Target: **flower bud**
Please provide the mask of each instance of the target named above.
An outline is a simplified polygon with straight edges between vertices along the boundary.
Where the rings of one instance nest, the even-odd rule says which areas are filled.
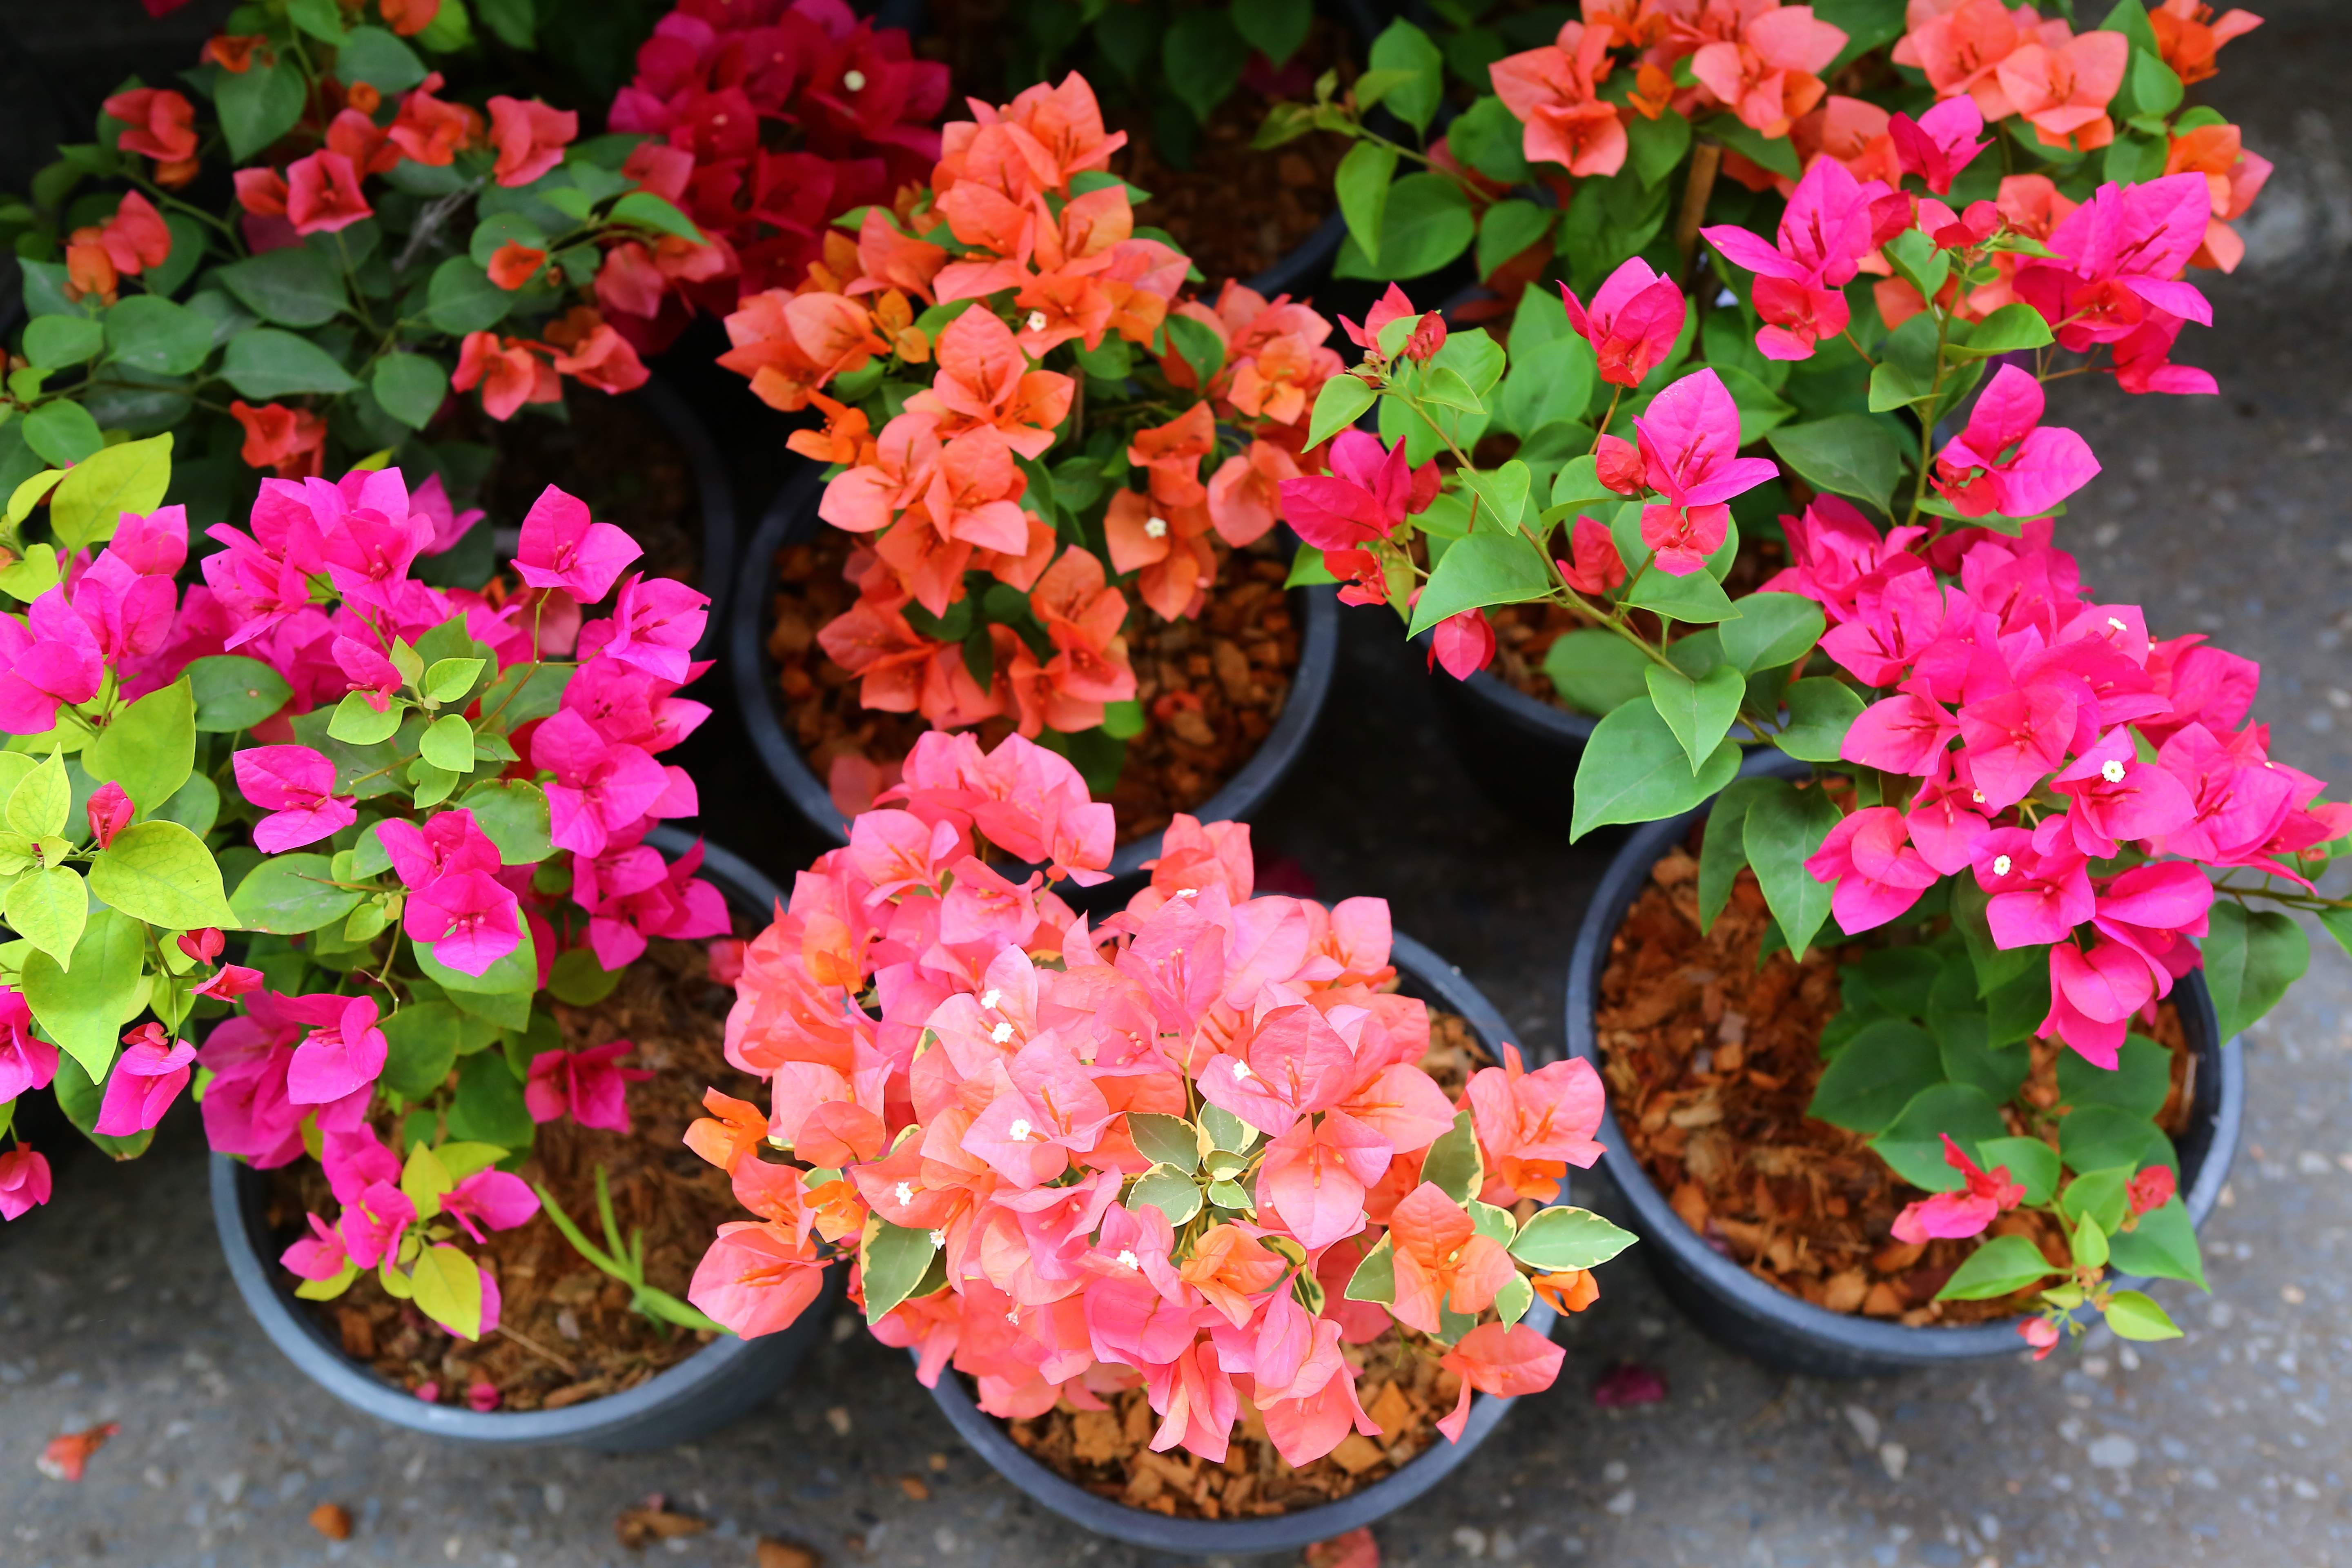
[[[1603,435],[1600,437],[1595,453],[1598,478],[1601,483],[1615,493],[1629,497],[1638,497],[1645,491],[1644,466],[1637,446],[1618,437]]]
[[[1433,309],[1423,314],[1404,344],[1402,357],[1418,362],[1425,362],[1443,347],[1448,334],[1442,314]]]
[[[119,784],[109,782],[89,798],[86,810],[89,828],[101,851],[108,848],[121,830],[129,824],[137,808]]]
[[[206,927],[184,932],[176,939],[181,951],[189,957],[200,963],[211,963],[224,949],[224,936],[220,929]]]

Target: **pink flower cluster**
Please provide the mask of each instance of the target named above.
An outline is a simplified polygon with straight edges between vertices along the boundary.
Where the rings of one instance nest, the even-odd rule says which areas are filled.
[[[1370,1342],[1396,1323],[1434,1333],[1442,1304],[1475,1314],[1516,1275],[1510,1257],[1421,1172],[1425,1151],[1454,1127],[1458,1108],[1417,1065],[1429,1045],[1424,1005],[1390,991],[1390,917],[1379,900],[1321,904],[1255,891],[1246,826],[1176,818],[1148,889],[1094,927],[1032,877],[1015,884],[977,857],[975,836],[1040,861],[1058,842],[1091,841],[1072,869],[1107,859],[1112,824],[1065,761],[1014,736],[984,756],[969,738],[931,734],[909,758],[899,805],[859,816],[848,844],[800,875],[790,907],[748,947],[726,1040],[730,1061],[771,1081],[771,1112],[717,1097],[688,1142],[731,1171],[739,1197],[762,1219],[726,1226],[695,1275],[695,1304],[745,1334],[782,1328],[813,1298],[823,1259],[812,1237],[857,1237],[871,1215],[940,1248],[948,1289],[896,1305],[876,1325],[885,1342],[918,1348],[926,1384],[951,1364],[976,1380],[982,1408],[1012,1418],[1141,1385],[1161,1420],[1151,1445],[1222,1459],[1244,1400],[1288,1462],[1304,1465],[1372,1424],[1359,1405],[1343,1345]],[[1488,1201],[1554,1197],[1566,1165],[1593,1161],[1601,1087],[1581,1061],[1524,1072],[1515,1053],[1474,1078],[1463,1098],[1486,1163]],[[1253,1185],[1255,1218],[1182,1228],[1124,1185],[1150,1168],[1129,1118],[1192,1116],[1205,1100],[1265,1139]],[[1458,1433],[1473,1388],[1516,1394],[1549,1385],[1561,1352],[1524,1325],[1490,1322],[1467,1332],[1443,1360],[1462,1380],[1462,1405],[1443,1426]],[[1347,1283],[1383,1227],[1396,1260],[1394,1307],[1345,1300]],[[756,1159],[762,1140],[790,1148],[811,1172]]]
[[[43,734],[56,727],[58,706],[85,703],[95,698],[110,670],[125,697],[135,699],[171,682],[191,657],[215,650],[174,619],[181,601],[174,579],[187,554],[185,508],[172,505],[147,516],[125,513],[113,538],[94,561],[79,552],[66,562],[63,581],[33,601],[24,620],[0,616],[0,731],[14,734]]]
[[[2049,520],[2024,523],[2022,538],[1969,527],[1932,538],[1920,527],[1881,533],[1852,506],[1826,495],[1785,524],[1796,563],[1764,585],[1816,599],[1831,624],[1821,648],[1877,698],[1853,722],[1842,745],[1843,759],[1919,781],[1907,809],[1882,804],[1846,816],[1806,865],[1816,879],[1835,884],[1833,910],[1842,929],[1855,933],[1900,917],[1942,876],[1968,870],[1987,895],[1991,939],[2002,949],[2049,945],[2053,1005],[2041,1028],[2101,1067],[2114,1068],[2127,1027],[2194,966],[2214,894],[2206,870],[2248,866],[2307,886],[2296,853],[2352,830],[2352,805],[2316,803],[2322,783],[2267,756],[2267,726],[2244,723],[2259,681],[2257,667],[2192,635],[2153,641],[2139,606],[2100,603],[2083,593],[2074,557],[2052,547]],[[1978,424],[2012,420],[2032,380],[2005,369],[1945,461],[1990,443]],[[2093,869],[2128,845],[2148,858],[2112,876]]]

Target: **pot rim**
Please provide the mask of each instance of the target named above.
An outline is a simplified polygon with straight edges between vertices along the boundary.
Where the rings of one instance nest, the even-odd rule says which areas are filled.
[[[960,1436],[1015,1489],[1055,1513],[1103,1536],[1155,1550],[1195,1554],[1265,1552],[1294,1550],[1373,1522],[1422,1497],[1462,1465],[1508,1413],[1513,1398],[1476,1393],[1461,1440],[1434,1445],[1383,1479],[1333,1501],[1278,1515],[1232,1521],[1181,1519],[1135,1509],[1093,1493],[1053,1471],[1013,1443],[1002,1419],[981,1412],[959,1375],[948,1369],[929,1393]],[[1423,988],[1437,1005],[1467,1019],[1496,1059],[1512,1034],[1498,1010],[1465,975],[1424,945],[1399,932],[1392,937],[1391,962]],[[1549,1337],[1559,1315],[1539,1299],[1520,1321]],[[1570,1202],[1569,1182],[1564,1178],[1555,1204]]]
[[[823,468],[810,461],[784,483],[754,535],[745,561],[746,579],[730,609],[728,652],[739,710],[753,750],[768,773],[803,817],[837,845],[847,844],[847,822],[779,720],[770,695],[769,665],[761,628],[774,555],[803,519],[813,516],[822,484]],[[1336,678],[1339,633],[1336,586],[1326,584],[1288,590],[1304,597],[1299,662],[1281,712],[1258,749],[1213,796],[1191,813],[1203,823],[1246,819],[1268,800],[1304,753]],[[1156,832],[1118,847],[1108,870],[1113,883],[1142,875],[1144,862],[1160,857],[1162,835]]]
[[[1831,1311],[1777,1289],[1706,1245],[1675,1211],[1623,1137],[1612,1103],[1605,1103],[1601,1131],[1605,1167],[1638,1215],[1637,1228],[1644,1244],[1659,1247],[1712,1292],[1790,1336],[1892,1364],[1929,1364],[2003,1354],[2024,1348],[2017,1328],[2030,1314],[1957,1327],[1916,1326]],[[1708,807],[1696,810],[1641,826],[1620,848],[1587,907],[1570,960],[1565,1020],[1569,1051],[1603,1068],[1593,1022],[1602,956],[1655,861]],[[2216,1205],[2234,1158],[2245,1092],[2242,1041],[2234,1037],[2213,1046],[2216,1105],[2211,1134],[2190,1187],[2181,1195],[2193,1226],[2200,1227]],[[2218,1017],[2200,968],[2174,990],[2191,1035],[2219,1040]],[[1771,765],[1754,771],[1784,777],[1811,770],[1774,752]],[[2146,1280],[2117,1278],[2116,1285],[2138,1289]]]
[[[593,1444],[663,1414],[702,1402],[773,1353],[762,1342],[731,1335],[710,1343],[633,1388],[553,1411],[480,1412],[421,1401],[352,1362],[294,1294],[268,1243],[263,1173],[229,1155],[210,1155],[210,1190],[215,1218],[233,1282],[271,1343],[315,1383],[339,1400],[394,1426],[439,1437],[491,1445]],[[706,843],[704,868],[740,910],[767,919],[782,894],[765,876],[730,851]],[[697,836],[665,825],[647,834],[647,841],[672,858],[691,847]],[[824,1305],[840,1286],[837,1268],[803,1321],[821,1323]]]

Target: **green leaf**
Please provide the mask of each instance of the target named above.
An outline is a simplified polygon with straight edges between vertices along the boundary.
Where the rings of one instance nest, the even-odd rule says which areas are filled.
[[[1973,359],[2046,346],[2054,340],[2043,317],[2030,305],[2020,302],[2000,308],[1969,329],[1966,342],[1947,345],[1949,353]]]
[[[2035,1207],[2047,1203],[2056,1189],[2063,1170],[2058,1154],[2038,1137],[1994,1137],[1979,1139],[1975,1156],[1985,1170],[2008,1169],[2010,1179],[2024,1186],[2023,1205]]]
[[[290,58],[282,58],[266,68],[257,61],[244,73],[223,73],[216,78],[214,100],[233,163],[245,164],[292,129],[300,118],[308,96],[301,72]]]
[[[93,416],[79,404],[64,398],[46,404],[23,418],[21,427],[26,444],[50,464],[60,466],[79,464],[101,451],[105,439]]]
[[[457,336],[492,327],[505,317],[518,295],[497,288],[482,267],[465,257],[451,257],[436,268],[428,286],[425,315],[437,331]]]
[[[457,803],[474,814],[477,824],[499,849],[503,865],[510,866],[538,863],[554,851],[549,837],[549,813],[545,795],[539,785],[521,780],[493,780],[476,784]]]
[[[1636,1240],[1636,1237],[1588,1210],[1562,1205],[1542,1207],[1526,1222],[1508,1248],[1514,1258],[1545,1272],[1593,1268],[1615,1257]]]
[[[1213,1148],[1237,1152],[1247,1151],[1260,1136],[1256,1130],[1230,1112],[1213,1105],[1204,1105],[1200,1111],[1200,1125],[1209,1133]]]
[[[2143,1292],[2121,1289],[2110,1295],[2105,1310],[2106,1324],[2120,1339],[2141,1342],[2159,1341],[2182,1337],[2182,1333],[2158,1303]]]
[[[1923,1028],[1906,1020],[1887,1018],[1868,1024],[1851,1039],[1822,1073],[1809,1109],[1810,1115],[1857,1132],[1876,1133],[1889,1127],[1920,1092],[1943,1082],[1941,1058],[1933,1037]]]
[[[1991,1300],[2011,1295],[2061,1271],[2051,1266],[2034,1243],[2025,1237],[2011,1235],[1992,1237],[1972,1251],[1937,1293],[1937,1300]]]
[[[92,1143],[119,1162],[142,1156],[152,1142],[154,1132],[152,1129],[127,1137],[100,1134],[93,1130],[103,1105],[103,1085],[93,1078],[69,1052],[59,1060],[52,1087],[58,1107],[74,1125]],[[102,1065],[97,1078],[101,1079],[106,1076]]]
[[[1977,994],[1982,998],[2032,969],[2047,972],[2047,947],[2037,947],[2003,950],[1993,945],[1985,911],[1990,898],[1969,875],[1954,879],[1949,907],[1954,926],[1961,932],[1977,976]],[[1995,1038],[1988,1043],[2006,1044]]]
[[[1743,831],[1746,852],[1768,903],[1794,955],[1801,957],[1831,914],[1832,888],[1815,879],[1803,863],[1819,849],[1841,818],[1837,807],[1820,788],[1799,790],[1786,781],[1778,781],[1780,788],[1757,792],[1746,812]]]
[[[1748,864],[1744,830],[1746,815],[1753,802],[1784,781],[1740,777],[1726,787],[1710,806],[1706,821],[1699,861],[1697,887],[1702,931],[1709,931],[1727,903],[1739,869]]]
[[[1413,613],[1407,636],[1415,637],[1450,616],[1468,609],[1534,600],[1545,596],[1551,584],[1551,569],[1538,548],[1517,531],[1481,528],[1451,546],[1432,573]]]
[[[1224,358],[1224,345],[1213,329],[1188,316],[1171,315],[1166,320],[1169,342],[1192,371],[1197,387],[1206,387],[1223,368]]]
[[[2112,1233],[2120,1226],[2128,1211],[2128,1184],[2135,1173],[2130,1165],[2081,1173],[2066,1188],[2059,1204],[2061,1215],[2072,1224],[2088,1218],[2095,1222],[2103,1232]]]
[[[485,726],[509,731],[531,719],[550,716],[560,707],[562,698],[577,666],[561,663],[544,663],[532,666],[517,666],[504,672],[483,691],[480,700]]]
[[[302,245],[270,250],[215,269],[212,277],[257,316],[282,326],[304,328],[321,326],[350,308],[341,272],[325,254]]]
[[[1884,426],[1864,415],[1849,413],[1800,425],[1780,426],[1766,437],[1777,455],[1815,489],[1867,501],[1891,516],[1891,496],[1904,471],[1903,456]]]
[[[446,706],[464,697],[472,688],[486,664],[486,660],[467,658],[436,659],[425,672],[421,688],[427,701]]]
[[[1563,700],[1578,710],[1597,717],[1607,714],[1623,703],[1648,696],[1647,675],[1652,663],[1643,651],[1612,632],[1589,627],[1565,633],[1554,641],[1545,656],[1544,672]]]
[[[1557,221],[1557,213],[1527,200],[1508,199],[1492,205],[1479,219],[1476,241],[1476,268],[1481,278],[1491,277],[1505,265],[1545,237]]]
[[[1811,649],[1826,631],[1825,616],[1818,603],[1797,594],[1773,592],[1745,595],[1738,602],[1740,618],[1724,623],[1721,631],[1724,654],[1742,674],[1792,663]]]
[[[68,966],[85,928],[89,909],[89,897],[81,875],[69,867],[60,866],[25,872],[9,887],[0,906],[9,927],[36,949]]]
[[[1938,1042],[1948,1076],[1955,1081],[1975,1085],[1998,1102],[2011,1100],[2022,1085],[2031,1066],[2031,1053],[2011,1046],[1989,1047],[1987,1016],[1980,1011],[1959,1011],[1939,1006],[1926,1020]],[[1963,984],[1972,989],[1973,978],[1963,967]]]
[[[1313,20],[1312,0],[1236,0],[1230,9],[1231,21],[1243,38],[1278,68],[1305,43]]]
[[[150,816],[177,823],[202,839],[217,820],[220,803],[218,789],[210,778],[200,773],[192,773],[189,780]]]
[[[24,556],[0,572],[0,590],[27,605],[58,585],[60,580],[56,547],[45,541],[29,544]]]
[[[229,340],[220,373],[244,397],[270,401],[286,395],[309,393],[334,395],[353,390],[359,384],[320,347],[293,333],[270,328],[251,328]]]
[[[28,838],[42,839],[61,834],[70,816],[72,790],[62,755],[54,752],[16,783],[6,802],[5,816],[9,827]]]
[[[1369,260],[1377,262],[1390,191],[1399,155],[1392,146],[1360,140],[1349,150],[1333,176],[1334,189],[1349,234]]]
[[[79,364],[96,356],[105,345],[106,332],[100,321],[79,315],[47,315],[34,318],[25,329],[22,352],[34,367],[45,370],[58,369]]]
[[[1374,39],[1369,53],[1369,65],[1372,70],[1394,70],[1412,73],[1389,88],[1381,100],[1390,112],[1419,132],[1425,131],[1438,108],[1444,94],[1444,55],[1423,30],[1403,19],[1393,21]]]
[[[1677,577],[1654,567],[1643,573],[1626,595],[1625,602],[1675,620],[1696,624],[1725,622],[1740,618],[1744,613],[1733,605],[1715,577],[1703,570]]]
[[[2045,961],[2019,973],[1986,997],[1989,1047],[2002,1048],[2032,1037],[2048,1014],[2051,1001],[2049,973]],[[2032,950],[2039,956],[2046,953],[2046,949]]]
[[[1467,196],[1457,184],[1439,174],[1415,173],[1399,178],[1391,185],[1381,229],[1377,264],[1349,236],[1334,265],[1334,277],[1407,280],[1434,271],[1469,249],[1476,228]]]
[[[226,733],[248,728],[277,713],[291,695],[289,685],[270,665],[245,656],[222,655],[201,658],[190,663],[186,674],[195,702],[194,728],[201,732]]]
[[[1567,335],[1528,344],[1514,337],[1508,374],[1504,379],[1497,411],[1503,427],[1524,437],[1554,422],[1579,418],[1590,402],[1598,365],[1591,345],[1581,335]],[[1569,468],[1564,468],[1549,497],[1553,506],[1567,500],[1605,500],[1613,506],[1619,499],[1591,479],[1591,488],[1570,497],[1560,493],[1559,483],[1568,481]],[[1583,458],[1580,476],[1589,479],[1594,468],[1590,458]]]
[[[1486,1174],[1483,1152],[1477,1140],[1469,1110],[1458,1111],[1452,1129],[1432,1143],[1423,1160],[1423,1181],[1434,1184],[1457,1204],[1468,1204],[1484,1186]]]
[[[1168,30],[1163,45],[1162,66],[1171,87],[1192,112],[1195,120],[1203,123],[1236,86],[1248,58],[1249,47],[1226,13],[1197,8],[1181,12]]]
[[[182,375],[196,371],[212,348],[212,324],[200,313],[154,293],[127,296],[108,310],[103,326],[108,345],[118,365],[153,375]]]
[[[2304,931],[2290,916],[2274,910],[2251,913],[2235,900],[2217,900],[2209,915],[2210,931],[2201,943],[2205,972],[2224,1040],[2240,1034],[2267,1014],[2309,966],[2309,944]]]
[[[1626,703],[1599,720],[1580,760],[1574,785],[1571,840],[1602,825],[1652,821],[1693,809],[1732,781],[1740,763],[1739,747],[1727,739],[1695,776],[1681,742],[1650,703]]]
[[[1653,121],[1636,114],[1627,127],[1629,159],[1643,186],[1655,186],[1671,174],[1687,153],[1694,135],[1691,122],[1681,114],[1668,109]]]
[[[538,46],[535,12],[531,0],[477,0],[476,7],[485,26],[511,48],[527,52],[534,50]]]
[[[491,1144],[515,1152],[529,1149],[535,1139],[535,1126],[525,1104],[522,1083],[500,1052],[484,1051],[462,1058],[457,1068],[458,1082],[447,1113],[446,1129],[452,1138]]]
[[[2103,1268],[2108,1260],[2109,1249],[2106,1232],[2093,1215],[2084,1215],[2078,1218],[2072,1236],[2072,1254],[2076,1266],[2095,1268]]]
[[[2131,1115],[2152,1119],[2164,1104],[2170,1088],[2172,1057],[2168,1047],[2137,1034],[2128,1035],[2119,1051],[2116,1069],[2101,1068],[2070,1049],[2059,1052],[2056,1073],[2060,1104],[2076,1108],[2097,1104],[2112,1106]]]
[[[405,716],[406,705],[397,700],[388,701],[381,712],[370,704],[367,692],[348,691],[338,702],[329,724],[329,734],[334,739],[356,745],[373,745],[388,740],[397,731]]]
[[[2007,1130],[1997,1103],[1982,1089],[1969,1084],[1944,1082],[1922,1089],[1871,1142],[1871,1146],[1898,1175],[1929,1193],[1955,1191],[1966,1185],[1963,1174],[1948,1164],[1941,1136],[1948,1134],[1972,1158],[1979,1141],[2001,1137]]]
[[[335,58],[335,73],[341,80],[367,82],[387,97],[404,93],[420,84],[427,73],[424,65],[407,44],[388,30],[373,26],[353,26]]]
[[[898,1226],[877,1215],[870,1216],[859,1248],[867,1323],[876,1323],[906,1300],[929,1270],[938,1247],[928,1231]]]
[[[1181,1227],[1200,1212],[1202,1205],[1202,1189],[1192,1175],[1171,1164],[1156,1164],[1136,1180],[1129,1194],[1129,1205],[1148,1205],[1160,1210],[1173,1226]]]
[[[1394,1303],[1395,1294],[1393,1245],[1391,1237],[1384,1233],[1382,1237],[1360,1260],[1343,1294],[1346,1300],[1387,1305]]]
[[[1707,763],[1723,740],[1738,712],[1745,687],[1739,674],[1727,666],[1718,666],[1696,682],[1675,668],[1648,663],[1643,673],[1652,701],[1688,755],[1694,774]]]
[[[110,906],[159,929],[235,928],[237,918],[224,896],[218,867],[201,839],[186,827],[169,820],[151,820],[126,826],[89,865],[89,890]]]
[[[2194,1227],[2178,1194],[2159,1207],[2139,1216],[2133,1228],[2110,1237],[2110,1261],[2121,1274],[2179,1279],[2202,1289],[2208,1289]]]
[[[1815,762],[1838,761],[1844,736],[1865,706],[1851,688],[1832,677],[1814,677],[1792,681],[1782,696],[1790,718],[1778,737],[1780,749],[1798,759]]]
[[[2139,1170],[2159,1163],[2179,1171],[2178,1154],[2170,1140],[2146,1117],[2134,1115],[2113,1106],[2093,1105],[2075,1109],[2059,1123],[2061,1156],[2068,1169],[2080,1173],[2123,1167]]]
[[[173,437],[167,434],[142,440],[122,443],[88,457],[60,480],[51,497],[50,522],[62,548],[69,552],[89,548],[112,537],[123,511],[150,512],[162,504],[169,486]]]
[[[548,989],[561,1001],[574,1006],[592,1006],[606,998],[619,984],[622,973],[604,970],[593,949],[581,946],[560,953],[551,967]]]
[[[420,742],[421,754],[428,763],[454,773],[471,772],[474,762],[472,730],[467,721],[459,714],[446,714],[433,721],[425,731]]]
[[[413,429],[423,429],[447,397],[450,384],[449,371],[438,362],[424,354],[394,353],[378,359],[370,380],[377,403],[394,418]]]
[[[103,1082],[122,1027],[143,1009],[147,989],[142,966],[147,932],[138,922],[108,908],[90,910],[86,926],[73,951],[70,971],[38,950],[27,952],[23,965],[21,992],[44,1033],[80,1064],[93,1082]]]
[[[122,710],[82,752],[81,763],[95,781],[118,783],[142,810],[152,811],[175,794],[192,773],[195,743],[194,702],[191,683],[184,679],[140,699]]]
[[[1493,1303],[1498,1318],[1506,1325],[1517,1324],[1533,1303],[1533,1289],[1526,1276],[1515,1274],[1497,1289]]]
[[[441,1212],[441,1197],[455,1187],[456,1180],[431,1147],[420,1142],[410,1150],[398,1184],[401,1191],[415,1205],[418,1220],[431,1219]]]
[[[330,858],[317,853],[294,853],[271,857],[251,870],[228,900],[242,929],[291,936],[317,930],[345,918],[364,895],[361,891],[332,887]]]
[[[461,1019],[457,1010],[446,1001],[412,1002],[381,1021],[389,1048],[381,1083],[409,1101],[423,1101],[443,1085],[457,1059]]]
[[[1470,527],[1473,535],[1494,526],[1525,531],[1532,475],[1526,463],[1512,458],[1493,469],[1465,470],[1460,477],[1476,501]]]
[[[481,1334],[483,1295],[480,1269],[465,1252],[446,1244],[434,1244],[423,1249],[411,1273],[410,1283],[415,1308],[457,1338],[473,1341]]]
[[[1310,423],[1308,446],[1318,446],[1340,431],[1353,426],[1376,399],[1376,394],[1360,377],[1341,374],[1326,379],[1319,390]]]
[[[1170,1165],[1187,1174],[1196,1172],[1200,1164],[1197,1131],[1192,1123],[1176,1116],[1160,1113],[1129,1111],[1127,1120],[1128,1130],[1139,1152],[1155,1163]]]

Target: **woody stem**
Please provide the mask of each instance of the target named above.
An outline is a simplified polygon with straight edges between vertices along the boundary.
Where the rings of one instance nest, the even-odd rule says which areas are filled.
[[[1685,274],[1690,270],[1700,227],[1719,171],[1724,148],[1713,140],[1701,140],[1694,150],[1691,169],[1675,230],[1675,243]]]

